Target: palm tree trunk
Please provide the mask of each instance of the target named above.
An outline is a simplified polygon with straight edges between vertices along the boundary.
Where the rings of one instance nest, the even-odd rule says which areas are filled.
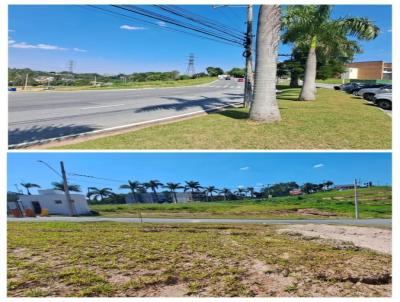
[[[276,84],[277,58],[277,50],[279,41],[280,21],[280,9],[278,5],[261,5],[259,13],[258,22],[256,56],[256,68],[254,90],[254,97],[250,111],[250,119],[255,121],[266,122],[271,122],[280,121],[281,118],[276,98]]]
[[[173,195],[174,193],[175,203],[177,203],[177,196],[175,191],[174,190]]]
[[[290,78],[290,88],[297,88],[299,86],[298,82],[299,78],[297,72],[291,71]]]
[[[310,47],[307,59],[306,64],[304,79],[303,85],[301,91],[299,99],[300,101],[304,101],[315,100],[316,85],[315,84],[316,76],[317,62],[316,51],[317,41],[316,37],[313,37]]]
[[[153,187],[152,189],[155,199],[156,203],[159,203],[159,201],[157,193],[155,189]]]

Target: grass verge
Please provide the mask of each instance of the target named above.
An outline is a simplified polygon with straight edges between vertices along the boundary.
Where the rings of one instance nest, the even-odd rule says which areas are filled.
[[[191,79],[183,80],[176,80],[156,81],[136,82],[132,82],[125,84],[114,84],[110,86],[103,86],[99,87],[91,86],[55,86],[55,91],[68,91],[91,90],[101,90],[124,89],[149,88],[177,87],[189,86],[196,85],[206,84],[217,80],[217,77],[204,77],[200,78]],[[32,88],[32,91],[43,91],[43,88]]]
[[[319,89],[317,101],[303,102],[296,101],[300,89],[286,89],[279,97],[279,103],[282,119],[280,123],[264,124],[256,123],[248,120],[248,112],[244,109],[230,109],[195,118],[163,125],[157,125],[131,132],[94,139],[83,142],[55,147],[57,149],[276,149],[391,149],[391,119],[376,107],[345,93],[327,89]]]
[[[350,218],[354,217],[354,194],[353,190],[347,190],[343,191],[335,191],[319,193],[296,197],[284,197],[274,198],[270,200],[251,200],[216,202],[199,202],[180,204],[130,204],[108,205],[91,205],[92,209],[98,211],[102,216],[113,217],[138,217],[139,210],[143,217],[208,218],[279,219],[342,218]],[[359,206],[361,218],[391,218],[392,210],[392,203],[391,188],[387,187],[374,187],[359,190]]]
[[[96,223],[34,222],[8,223],[8,265],[7,276],[8,296],[18,297],[41,296],[73,297],[114,296],[254,296],[391,296],[391,256],[378,253],[346,244],[325,241],[277,232],[277,227],[254,225],[237,226],[217,225],[165,225],[101,222]]]

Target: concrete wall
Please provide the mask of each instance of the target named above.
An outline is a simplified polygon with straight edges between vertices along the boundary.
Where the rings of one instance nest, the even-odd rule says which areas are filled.
[[[29,208],[34,210],[32,202],[36,201],[40,203],[41,208],[45,208],[48,209],[50,215],[69,215],[70,212],[67,200],[64,193],[65,192],[53,190],[39,190],[39,195],[21,195],[19,201],[19,202],[23,209]],[[84,215],[90,213],[90,209],[86,200],[85,196],[81,194],[70,194],[73,201],[75,209],[78,215]]]
[[[126,195],[125,199],[126,203],[130,204],[135,203],[155,203],[155,197],[153,193],[136,193],[135,195],[131,194],[132,193]],[[190,201],[192,201],[192,196],[191,192],[176,192],[177,202],[180,203],[184,203]],[[169,194],[159,193],[157,194],[159,202],[172,202],[172,198]]]

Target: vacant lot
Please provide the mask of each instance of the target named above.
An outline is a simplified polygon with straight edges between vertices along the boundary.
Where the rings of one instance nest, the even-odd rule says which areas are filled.
[[[286,218],[306,219],[313,218],[345,218],[354,217],[354,190],[346,190],[344,191],[333,191],[313,194],[297,197],[287,197],[275,198],[268,200],[250,200],[218,202],[200,202],[181,204],[150,204],[92,205],[91,208],[99,212],[101,216],[124,217],[138,217],[139,212],[145,217],[167,217],[210,218]],[[391,218],[392,199],[390,187],[374,187],[359,190],[360,218]]]
[[[391,256],[366,249],[361,249],[351,244],[303,236],[297,233],[279,234],[276,227],[251,225],[241,226],[211,225],[165,225],[122,223],[66,223],[56,222],[40,223],[17,222],[8,224],[8,296],[274,296],[391,296]]]
[[[286,89],[280,96],[279,104],[282,117],[282,122],[270,124],[260,124],[248,120],[248,112],[244,109],[231,109],[183,121],[162,125],[158,125],[132,132],[95,139],[84,142],[58,147],[62,149],[206,149],[391,149],[391,119],[377,108],[359,99],[345,93],[326,89],[319,89],[317,101],[303,102],[296,101],[300,89]]]

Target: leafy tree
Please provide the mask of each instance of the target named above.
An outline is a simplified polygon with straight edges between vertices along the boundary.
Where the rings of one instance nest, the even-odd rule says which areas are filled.
[[[295,182],[291,181],[293,182],[283,182],[275,184],[274,184],[268,188],[264,188],[262,191],[263,195],[266,196],[271,195],[275,197],[278,196],[288,196],[290,191],[294,189],[298,189],[299,185]]]
[[[283,43],[293,43],[297,47],[307,47],[308,51],[307,60],[305,66],[305,71],[304,80],[299,100],[315,100],[315,82],[317,74],[317,52],[327,55],[334,55],[335,58],[346,58],[350,59],[360,48],[357,42],[349,40],[348,36],[352,36],[360,40],[370,40],[376,38],[379,32],[379,28],[371,21],[366,18],[353,18],[355,17],[340,18],[335,20],[331,18],[332,6],[326,5],[294,5],[288,7],[282,23],[284,28]]]
[[[60,182],[52,182],[53,188],[55,190],[64,191],[64,184],[61,180]],[[69,191],[74,192],[81,192],[81,189],[79,185],[73,184],[68,184],[68,187]]]
[[[28,195],[31,195],[31,193],[29,189],[32,188],[40,188],[40,186],[34,183],[29,183],[30,182],[26,183],[21,183],[21,187],[22,185],[26,190]]]
[[[206,70],[209,76],[213,76],[213,77],[224,74],[224,72],[221,68],[217,67],[207,67]]]
[[[234,67],[236,68],[232,68],[229,72],[228,70],[228,74],[236,78],[243,78],[245,75],[245,69],[243,68]]]

